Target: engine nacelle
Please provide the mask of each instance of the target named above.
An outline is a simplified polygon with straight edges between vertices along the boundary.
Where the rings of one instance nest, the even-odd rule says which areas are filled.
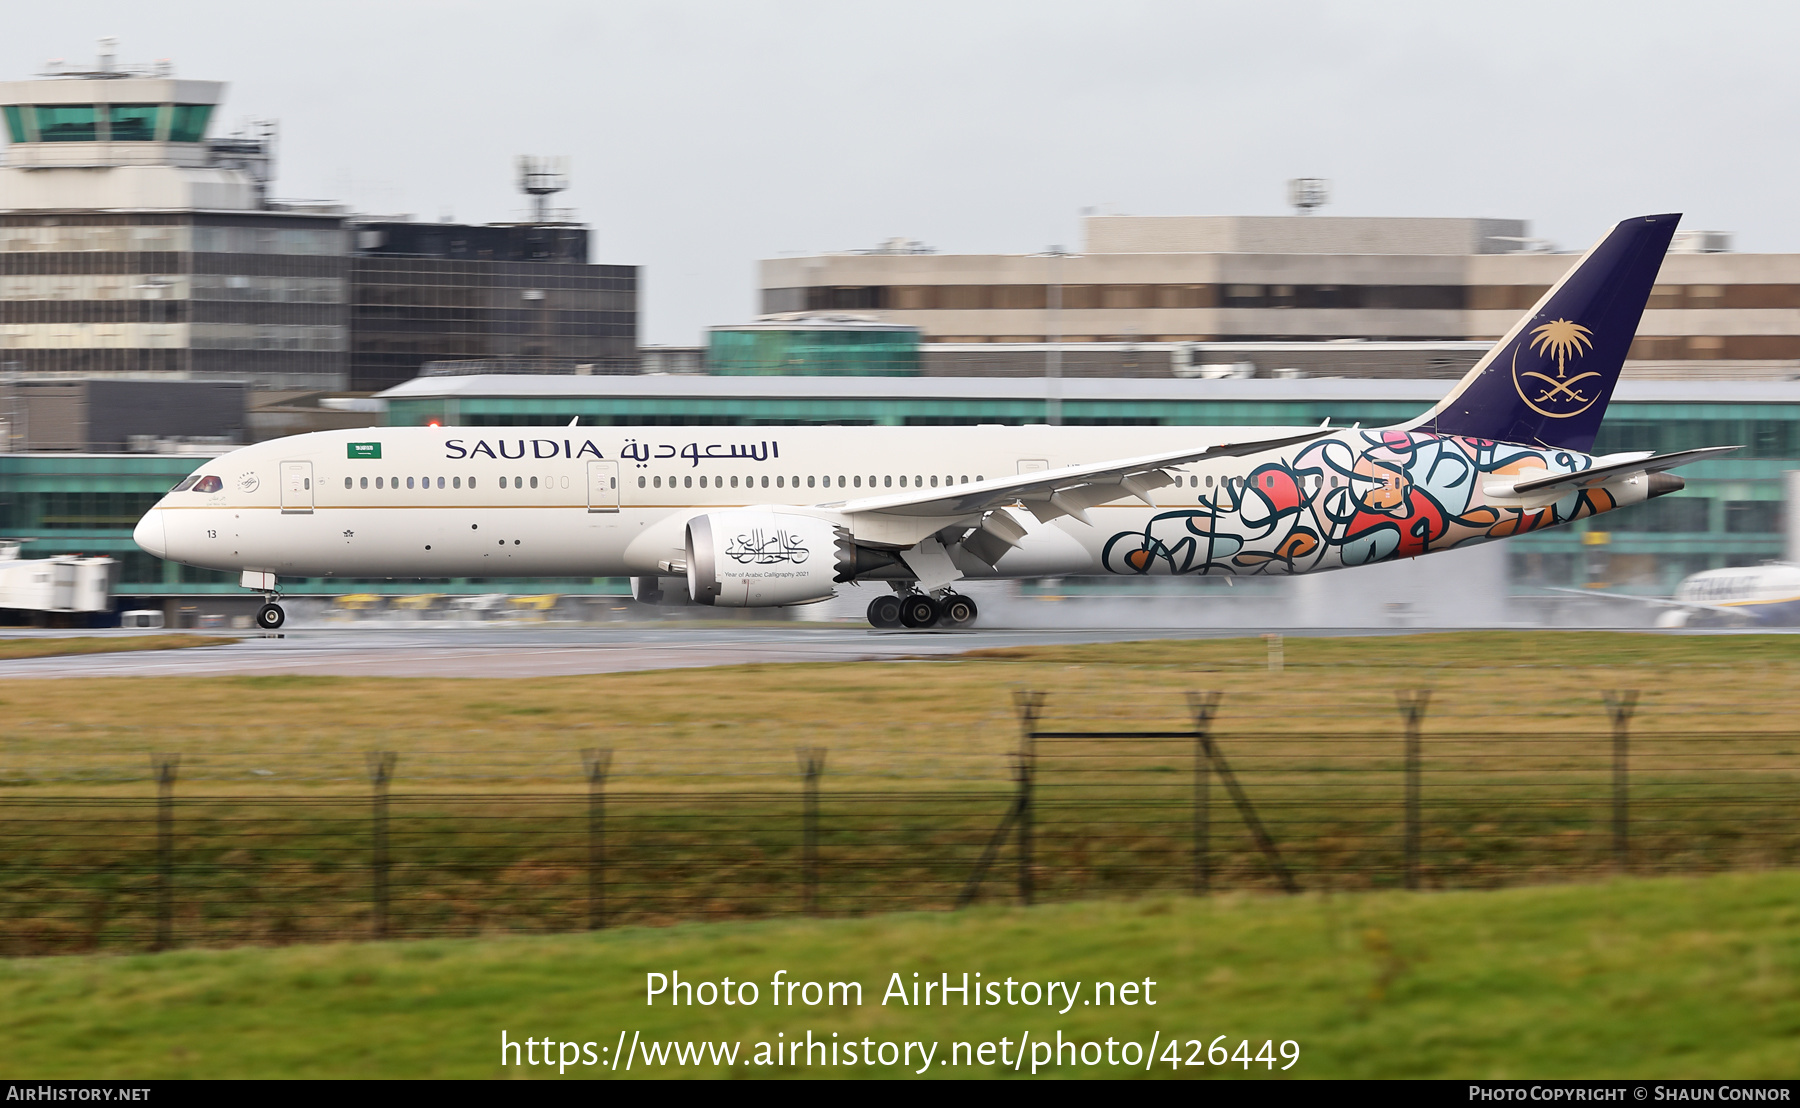
[[[745,509],[711,513],[688,520],[686,531],[686,558],[689,589],[694,603],[727,607],[757,607],[795,605],[822,601],[834,597],[839,574],[840,546],[850,547],[843,530],[830,520],[774,511]]]

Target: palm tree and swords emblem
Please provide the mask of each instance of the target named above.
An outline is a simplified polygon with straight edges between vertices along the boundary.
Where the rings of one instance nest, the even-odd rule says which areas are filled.
[[[1593,349],[1592,332],[1585,326],[1560,318],[1531,329],[1529,348],[1544,357],[1554,358],[1556,362],[1556,377],[1532,369],[1519,374],[1516,368],[1517,353],[1515,348],[1515,378],[1536,378],[1542,391],[1534,398],[1525,398],[1532,407],[1546,415],[1565,416],[1574,415],[1593,403],[1594,399],[1577,388],[1578,383],[1588,378],[1602,376],[1596,371],[1580,373],[1570,379],[1567,374],[1567,363],[1573,358],[1578,358]],[[1582,405],[1576,412],[1547,412],[1537,406],[1546,403],[1562,403]]]

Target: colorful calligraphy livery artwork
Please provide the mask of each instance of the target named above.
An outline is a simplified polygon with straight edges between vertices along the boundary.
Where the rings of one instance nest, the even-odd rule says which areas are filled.
[[[1198,492],[1198,506],[1157,513],[1142,531],[1117,532],[1105,544],[1101,562],[1109,572],[1125,574],[1289,574],[1369,564],[1517,535],[1607,511],[1618,504],[1604,488],[1571,492],[1551,504],[1532,509],[1491,504],[1482,485],[1532,470],[1564,475],[1590,468],[1593,460],[1581,453],[1420,432],[1357,430],[1313,442],[1293,458],[1257,466],[1251,473]]]

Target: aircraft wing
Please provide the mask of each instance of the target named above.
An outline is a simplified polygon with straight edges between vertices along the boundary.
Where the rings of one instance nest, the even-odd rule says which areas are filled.
[[[1547,591],[1590,597],[1632,602],[1658,607],[1713,612],[1744,619],[1750,618],[1741,607],[1679,600],[1671,598],[1638,596],[1601,591],[1544,586]]]
[[[1303,434],[1266,440],[1220,444],[1206,449],[1163,453],[996,478],[938,489],[823,504],[851,515],[869,513],[921,517],[964,517],[1001,507],[1021,505],[1044,523],[1066,514],[1087,523],[1086,508],[1132,495],[1155,508],[1146,493],[1175,482],[1163,468],[1201,461],[1256,454],[1316,439],[1331,432],[1318,428]]]
[[[1595,467],[1575,473],[1528,477],[1508,483],[1506,488],[1495,488],[1497,483],[1489,482],[1488,490],[1499,494],[1519,496],[1560,489],[1573,491],[1593,487],[1619,476],[1639,471],[1655,473],[1703,459],[1742,449],[1742,445],[1692,449],[1658,456],[1648,455],[1631,460]]]

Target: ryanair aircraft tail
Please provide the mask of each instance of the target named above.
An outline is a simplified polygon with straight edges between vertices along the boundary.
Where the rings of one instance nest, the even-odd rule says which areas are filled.
[[[1616,224],[1505,336],[1436,407],[1410,425],[1408,429],[1589,452],[1680,215],[1666,214],[1628,219]]]

